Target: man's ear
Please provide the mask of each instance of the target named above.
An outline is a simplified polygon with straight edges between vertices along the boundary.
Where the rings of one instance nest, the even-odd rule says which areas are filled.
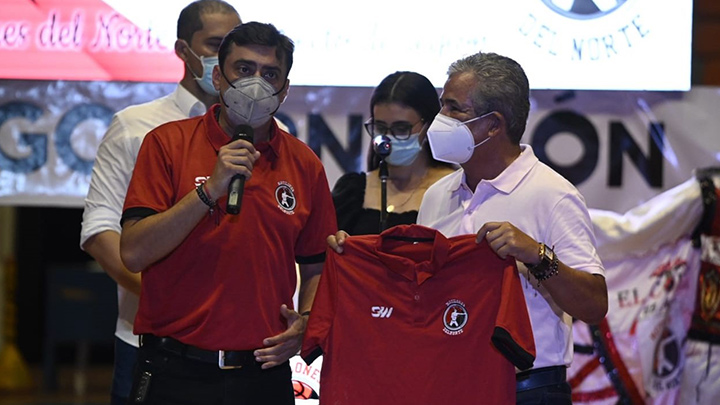
[[[181,39],[177,39],[175,42],[174,46],[175,54],[182,60],[187,63],[187,51],[189,47],[189,45],[185,40]]]
[[[212,78],[213,85],[216,90],[220,91],[220,85],[222,78],[222,74],[220,70],[219,64],[213,67]]]
[[[488,118],[488,136],[493,136],[497,135],[506,128],[506,122],[505,118],[501,113],[497,112],[493,112]]]

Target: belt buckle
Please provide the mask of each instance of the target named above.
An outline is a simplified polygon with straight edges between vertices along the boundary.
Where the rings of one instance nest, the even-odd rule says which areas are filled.
[[[219,354],[218,361],[218,365],[220,369],[238,369],[242,368],[242,365],[226,365],[225,360],[225,351],[223,350],[219,350],[218,353]]]

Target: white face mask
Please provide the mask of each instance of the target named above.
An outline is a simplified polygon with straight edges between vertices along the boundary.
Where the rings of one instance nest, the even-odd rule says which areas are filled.
[[[194,78],[198,83],[202,90],[208,94],[213,96],[217,96],[218,92],[213,85],[212,74],[214,66],[218,64],[218,57],[216,56],[212,57],[198,56],[192,49],[188,47],[193,56],[199,59],[203,66],[203,71],[201,76],[197,76],[190,68],[190,71]]]
[[[429,127],[427,134],[433,156],[436,160],[449,163],[460,164],[466,163],[472,156],[475,148],[490,140],[490,137],[477,144],[474,143],[474,138],[472,133],[466,124],[493,114],[493,111],[463,122],[453,118],[440,114],[437,115]]]
[[[246,124],[256,128],[268,122],[280,106],[280,101],[278,95],[282,90],[275,92],[275,89],[265,79],[255,76],[238,79],[231,83],[229,87],[222,96],[222,100],[227,110],[228,118],[234,126]]]
[[[393,136],[391,143],[392,146],[390,155],[385,159],[389,164],[397,166],[409,166],[414,162],[422,148],[422,146],[419,141],[419,134],[411,134],[408,139],[401,140],[395,139]]]

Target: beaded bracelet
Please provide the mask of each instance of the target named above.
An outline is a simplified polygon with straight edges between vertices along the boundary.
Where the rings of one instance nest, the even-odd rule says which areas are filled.
[[[209,207],[211,212],[215,207],[216,205],[216,201],[212,200],[209,195],[206,191],[205,183],[201,183],[196,187],[196,191],[201,201]]]
[[[536,265],[526,265],[530,273],[535,277],[538,282],[538,287],[541,281],[545,281],[551,277],[557,275],[559,271],[559,260],[554,251],[554,245],[552,249],[548,247],[543,243],[539,243],[539,254],[541,261]]]
[[[548,279],[553,276],[557,275],[559,271],[558,269],[559,265],[559,261],[556,255],[553,255],[552,263],[548,266],[547,270],[541,273],[536,271],[531,271],[534,277],[539,281],[544,281]]]

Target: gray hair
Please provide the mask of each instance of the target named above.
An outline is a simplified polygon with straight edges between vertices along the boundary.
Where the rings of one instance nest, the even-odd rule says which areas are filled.
[[[478,83],[472,92],[472,98],[474,113],[478,116],[492,111],[496,111],[503,115],[507,123],[508,134],[512,142],[519,143],[525,130],[530,107],[528,79],[520,65],[512,59],[495,53],[488,53],[478,52],[478,53],[458,60],[451,64],[448,71],[449,76],[467,72],[472,73],[478,79]]]

